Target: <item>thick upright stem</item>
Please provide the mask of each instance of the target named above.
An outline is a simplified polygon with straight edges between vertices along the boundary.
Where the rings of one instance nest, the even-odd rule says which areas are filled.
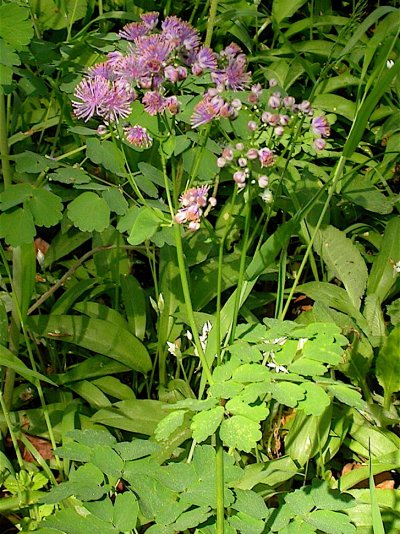
[[[206,37],[204,42],[206,46],[210,46],[212,38],[213,31],[217,12],[218,0],[211,0],[211,2],[208,21],[207,26]]]
[[[224,467],[223,446],[218,431],[216,437],[217,442],[216,447],[216,465],[215,463],[216,471],[216,534],[224,534],[224,517],[225,513],[224,502]]]
[[[0,94],[0,153],[2,165],[2,171],[4,183],[4,190],[11,185],[12,177],[12,173],[9,158],[8,131],[7,122],[7,116],[5,98],[6,98],[4,94]]]
[[[200,340],[194,316],[191,300],[189,285],[185,265],[181,234],[181,229],[180,225],[176,224],[174,226],[175,240],[177,251],[177,256],[180,275],[184,298],[186,307],[187,315],[192,332],[194,341],[203,369],[206,378],[210,385],[213,383],[212,375],[205,356]]]

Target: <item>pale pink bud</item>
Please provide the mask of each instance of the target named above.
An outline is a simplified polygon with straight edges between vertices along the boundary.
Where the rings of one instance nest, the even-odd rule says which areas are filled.
[[[104,125],[99,125],[97,129],[97,134],[99,135],[103,135],[107,133],[108,131],[107,127]]]
[[[251,120],[251,121],[248,122],[247,126],[248,130],[253,132],[257,130],[257,124],[256,122]]]
[[[238,99],[237,98],[232,100],[231,105],[232,105],[234,109],[239,110],[242,108],[242,102]]]
[[[246,178],[245,173],[242,171],[236,171],[233,176],[234,181],[239,184],[242,183],[244,183]]]
[[[320,151],[324,149],[326,145],[326,141],[325,140],[321,138],[316,138],[318,139],[315,139],[313,144],[314,148],[316,151]]]
[[[273,95],[269,98],[268,102],[268,106],[273,109],[277,109],[280,107],[281,103],[279,96]]]
[[[225,158],[221,157],[220,156],[217,160],[217,165],[219,168],[223,168],[226,164],[227,162]]]
[[[195,221],[191,221],[188,226],[189,230],[193,232],[197,231],[200,227],[200,223]]]
[[[264,188],[268,186],[269,182],[269,178],[267,176],[263,175],[258,178],[258,184],[260,188]]]
[[[164,72],[165,78],[169,81],[173,83],[175,83],[177,82],[179,77],[177,69],[170,65],[169,65],[165,68]]]
[[[242,157],[238,159],[238,165],[241,167],[246,167],[247,163],[247,159]]]
[[[247,155],[248,159],[253,160],[258,158],[258,150],[254,148],[247,150]]]
[[[233,150],[230,148],[225,148],[224,150],[223,148],[222,157],[224,158],[228,161],[232,161],[234,154],[233,155]]]

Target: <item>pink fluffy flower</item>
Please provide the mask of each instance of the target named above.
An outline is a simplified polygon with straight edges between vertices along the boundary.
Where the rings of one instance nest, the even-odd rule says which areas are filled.
[[[164,111],[167,105],[165,97],[160,94],[159,92],[155,91],[149,91],[143,96],[142,102],[145,107],[145,111],[151,115],[155,115]]]
[[[199,47],[200,43],[200,35],[196,29],[188,23],[175,16],[168,16],[163,22],[161,26],[162,28],[162,34],[168,42],[170,42],[173,48],[183,48],[187,51],[191,51]]]
[[[217,67],[217,55],[213,52],[211,48],[207,47],[202,47],[198,52],[195,57],[195,59],[192,65],[192,72],[196,75],[200,75],[206,70],[214,71]]]
[[[126,25],[122,28],[118,34],[121,38],[126,40],[133,41],[139,37],[146,35],[149,30],[149,27],[143,23],[133,22]]]
[[[146,128],[144,128],[138,125],[133,126],[129,126],[124,128],[125,136],[127,141],[132,145],[139,148],[143,148],[147,149],[147,148],[151,147],[153,139],[148,133]]]
[[[220,116],[221,109],[224,104],[222,97],[218,96],[211,97],[210,95],[206,95],[195,107],[191,119],[191,124],[194,129],[202,125],[206,124],[210,122],[214,119]]]
[[[269,148],[265,147],[258,151],[259,160],[262,167],[268,167],[273,165],[275,161],[275,157],[273,152]]]
[[[99,111],[104,105],[110,90],[110,82],[104,78],[96,75],[94,78],[84,78],[78,85],[75,90],[74,95],[76,99],[72,101],[75,115],[86,122],[95,115],[100,115]]]
[[[325,116],[321,115],[313,118],[311,123],[312,129],[315,135],[320,135],[323,137],[329,137],[330,133],[330,126]]]
[[[215,199],[211,197],[209,200],[207,200],[209,188],[209,185],[191,188],[181,195],[180,199],[181,207],[175,217],[175,221],[179,224],[188,223],[189,229],[192,231],[196,231],[200,226],[200,221],[203,214],[203,209],[209,201],[210,205],[215,205]]]
[[[159,14],[158,12],[149,12],[144,14],[140,15],[140,17],[144,24],[151,30],[155,28],[158,22]]]

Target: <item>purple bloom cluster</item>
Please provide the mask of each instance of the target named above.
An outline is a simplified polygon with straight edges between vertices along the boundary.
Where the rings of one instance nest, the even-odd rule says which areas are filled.
[[[209,89],[200,101],[195,107],[191,119],[191,124],[193,128],[195,128],[212,121],[213,119],[223,117],[232,119],[236,118],[242,105],[239,99],[235,99],[230,102],[225,101],[223,97],[219,94],[217,89]]]
[[[152,144],[152,137],[148,134],[147,129],[137,125],[133,126],[128,126],[124,128],[125,136],[127,141],[132,145],[138,148],[149,148]]]
[[[106,123],[115,122],[130,115],[131,109],[130,104],[135,100],[136,96],[135,91],[120,80],[113,81],[98,75],[92,77],[84,78],[78,85],[75,91],[75,99],[72,103],[74,110],[76,116],[87,121],[94,115],[102,117]]]
[[[209,203],[212,207],[216,205],[216,201],[214,197],[208,198],[209,185],[197,187],[188,189],[180,198],[181,207],[175,216],[175,220],[178,224],[189,223],[188,226],[189,230],[194,231],[198,230],[200,226],[200,221],[204,211],[204,209]]]
[[[121,39],[129,41],[126,53],[117,51],[109,53],[106,60],[91,67],[76,88],[72,105],[76,116],[86,121],[95,116],[102,118],[107,123],[117,122],[129,116],[131,103],[137,98],[142,102],[147,113],[154,115],[168,111],[172,114],[178,113],[180,107],[178,97],[173,93],[182,92],[181,82],[190,75],[200,76],[209,71],[214,87],[208,90],[194,111],[191,122],[193,128],[200,126],[220,117],[236,118],[240,104],[236,98],[230,101],[220,95],[224,91],[241,91],[247,88],[252,75],[247,70],[246,56],[237,44],[231,44],[218,54],[208,47],[202,45],[198,31],[188,23],[175,16],[166,17],[162,22],[160,31],[156,29],[158,22],[158,13],[152,12],[141,15],[141,21],[126,24],[118,34]]]
[[[233,179],[240,190],[244,189],[249,181],[259,186],[262,190],[261,196],[264,201],[271,198],[272,193],[266,188],[269,184],[269,177],[264,174],[267,168],[272,168],[276,162],[276,153],[278,146],[289,142],[290,138],[285,132],[291,133],[293,124],[302,131],[297,130],[296,138],[302,142],[307,143],[306,139],[311,135],[318,136],[313,142],[314,151],[322,151],[326,145],[325,138],[330,136],[330,127],[326,117],[322,115],[316,115],[309,101],[296,102],[292,96],[284,96],[275,89],[278,84],[277,80],[270,80],[268,93],[264,93],[260,84],[251,85],[247,100],[248,104],[242,104],[252,114],[247,126],[250,135],[245,143],[237,143],[224,149],[221,155],[217,160],[217,165],[220,169],[226,168],[231,170]],[[265,107],[260,103],[265,102]],[[268,139],[268,143],[266,147],[266,139]]]

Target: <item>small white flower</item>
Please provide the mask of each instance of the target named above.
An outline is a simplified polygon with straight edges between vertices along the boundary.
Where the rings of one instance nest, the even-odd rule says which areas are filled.
[[[286,342],[288,338],[286,336],[282,336],[284,337],[277,338],[273,340],[272,341],[273,344],[277,344],[281,346]]]
[[[388,69],[391,69],[394,65],[394,60],[390,59],[388,59],[386,64]]]
[[[159,294],[158,303],[158,308],[160,313],[162,313],[163,312],[165,303],[164,300],[162,293]]]
[[[194,340],[193,339],[193,336],[191,332],[188,330],[187,329],[185,336],[186,334],[187,339],[190,341]]]
[[[275,359],[274,354],[272,351],[270,354],[269,352],[269,357],[271,361],[267,363],[267,366],[272,369],[274,369],[276,373],[281,373],[279,372],[285,373],[289,373],[285,366],[281,365],[278,364]]]
[[[177,345],[174,343],[167,341],[168,351],[171,354],[175,356],[176,356]]]
[[[393,265],[394,270],[396,273],[400,273],[400,261],[399,261]]]
[[[298,351],[302,350],[304,346],[308,339],[309,338],[300,338],[298,341],[297,349]]]
[[[266,189],[259,195],[263,201],[267,204],[271,204],[273,201],[273,195],[271,190],[270,189]]]

